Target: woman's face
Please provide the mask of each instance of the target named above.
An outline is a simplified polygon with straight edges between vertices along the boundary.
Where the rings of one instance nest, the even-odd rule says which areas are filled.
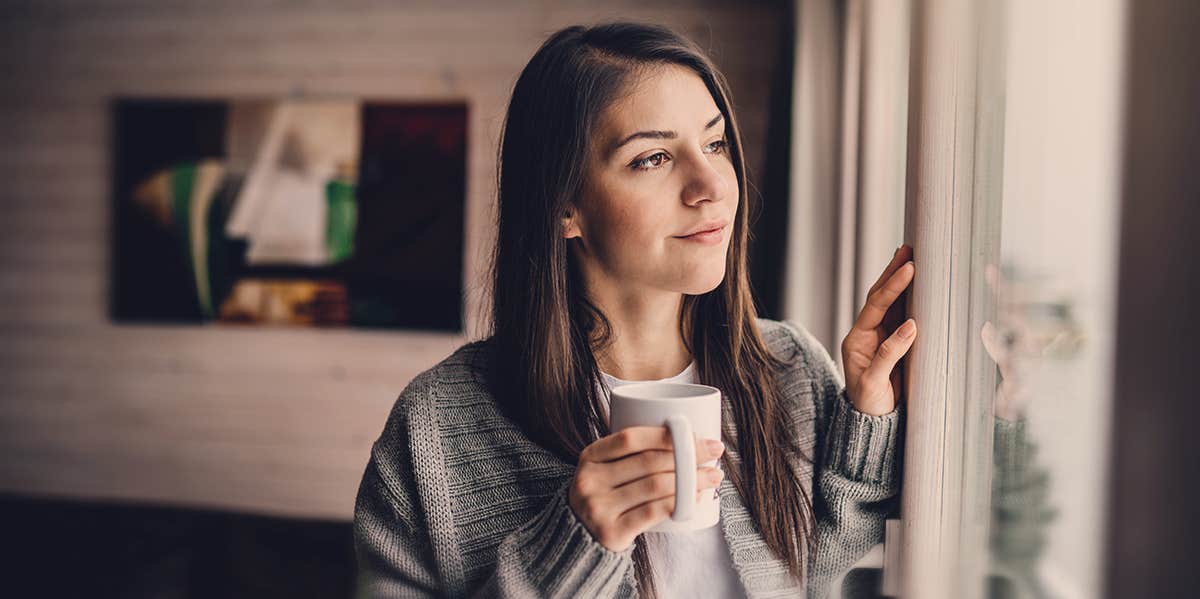
[[[726,258],[739,198],[738,183],[725,135],[725,121],[702,80],[691,69],[675,66],[656,67],[637,77],[625,94],[600,115],[588,158],[584,193],[563,222],[565,237],[579,237],[578,256],[589,286],[613,284],[620,294],[657,290],[699,295],[715,289],[724,278]]]

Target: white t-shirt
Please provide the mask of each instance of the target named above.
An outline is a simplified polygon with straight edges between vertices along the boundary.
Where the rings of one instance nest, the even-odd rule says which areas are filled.
[[[732,564],[728,547],[722,531],[723,527],[719,524],[702,530],[668,533],[644,532],[658,597],[665,599],[706,597],[743,598],[745,593]],[[638,382],[658,382],[695,383],[695,365],[694,361],[677,375],[656,381],[626,381],[601,372],[604,382],[611,388]],[[607,402],[607,393],[602,389],[601,394]]]

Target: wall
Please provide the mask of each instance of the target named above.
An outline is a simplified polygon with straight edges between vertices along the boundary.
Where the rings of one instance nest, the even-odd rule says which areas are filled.
[[[1200,314],[1196,310],[1196,290],[1200,289],[1200,261],[1194,259],[1200,213],[1200,170],[1196,169],[1200,148],[1200,60],[1200,3],[1165,0],[1141,0],[1129,4],[1124,25],[1128,38],[1124,84],[1121,210],[1117,315],[1118,329],[1113,345],[1117,373],[1111,419],[1117,425],[1105,460],[1113,470],[1107,489],[1111,496],[1105,520],[1107,527],[1102,568],[1106,598],[1143,597],[1196,597],[1198,582],[1195,557],[1196,532],[1200,530],[1200,486],[1193,475],[1200,460],[1200,439],[1193,426],[1200,418],[1196,379]]]
[[[483,261],[490,240],[496,140],[509,91],[521,67],[548,33],[568,24],[624,17],[672,24],[710,48],[731,81],[753,172],[761,172],[770,76],[789,9],[785,3],[666,2],[651,10],[633,2],[429,2],[344,2],[335,9],[322,2],[59,2],[7,2],[0,10],[0,128],[7,142],[0,151],[0,211],[0,491],[40,496],[145,501],[320,518],[349,518],[365,458],[398,392],[412,377],[452,351],[463,338],[438,334],[111,325],[107,318],[111,142],[108,104],[114,97],[277,97],[298,91],[312,96],[463,100],[469,102],[466,278],[468,331],[477,330]]]

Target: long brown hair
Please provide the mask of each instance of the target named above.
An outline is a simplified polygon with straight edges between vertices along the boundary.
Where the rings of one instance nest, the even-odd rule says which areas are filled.
[[[793,459],[805,459],[773,373],[784,366],[769,352],[759,332],[748,274],[747,251],[751,210],[741,141],[727,82],[706,55],[691,42],[663,26],[615,23],[589,27],[573,26],[557,32],[544,43],[523,70],[513,90],[504,128],[499,160],[499,229],[493,264],[492,348],[495,367],[490,369],[489,383],[503,410],[535,441],[574,464],[583,448],[608,432],[603,417],[603,400],[597,389],[599,369],[594,352],[610,340],[611,326],[599,309],[586,298],[580,271],[561,232],[561,214],[581,196],[588,146],[597,118],[638,72],[653,65],[672,64],[689,68],[703,80],[725,120],[729,151],[738,177],[739,201],[723,282],[709,293],[684,298],[679,331],[697,364],[699,381],[722,389],[729,401],[722,436],[741,461],[735,468],[729,451],[723,458],[725,470],[748,507],[766,543],[799,579],[805,576],[805,562],[816,546],[812,503],[799,480]],[[654,595],[645,545],[639,536],[634,552],[638,585],[643,595]]]

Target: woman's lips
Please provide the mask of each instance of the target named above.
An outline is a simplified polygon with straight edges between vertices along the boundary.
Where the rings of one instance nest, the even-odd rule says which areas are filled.
[[[718,244],[723,240],[725,227],[715,229],[696,233],[688,236],[676,237],[678,239],[708,245],[714,245]]]

